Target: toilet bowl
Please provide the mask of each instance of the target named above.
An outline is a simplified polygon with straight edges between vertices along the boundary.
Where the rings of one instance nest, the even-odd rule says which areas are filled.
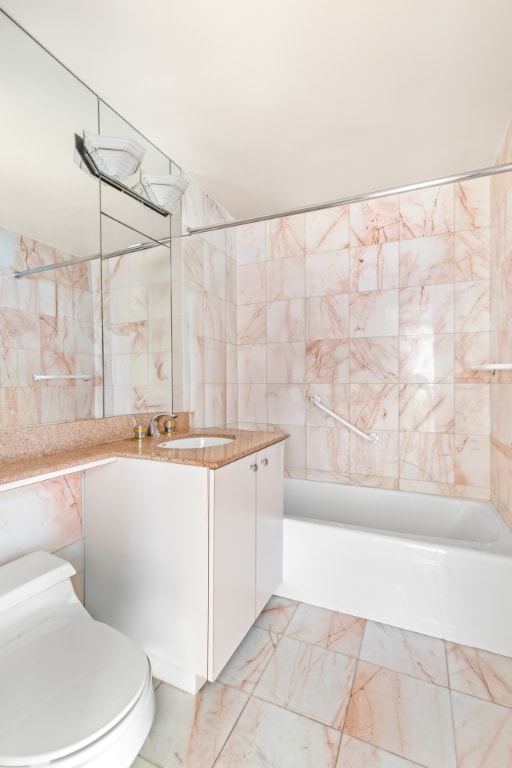
[[[116,630],[92,618],[76,597],[70,579],[76,570],[67,562],[46,552],[35,552],[0,567],[0,768],[51,768],[130,768],[151,727],[155,711],[155,699],[149,662],[144,652],[131,640]]]

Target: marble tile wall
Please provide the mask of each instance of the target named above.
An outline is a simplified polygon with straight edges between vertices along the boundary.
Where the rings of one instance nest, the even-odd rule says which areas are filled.
[[[169,248],[158,247],[144,251],[140,251],[105,260],[103,267],[103,285],[104,307],[103,312],[105,379],[105,413],[110,416],[145,411],[172,410],[172,366],[170,270],[171,266]]]
[[[183,399],[178,408],[191,412],[191,424],[196,427],[236,425],[237,419],[236,279],[235,230],[227,229],[185,237],[181,243],[181,272],[182,330],[180,339],[182,346],[182,385]],[[184,196],[182,214],[183,230],[228,221],[231,217],[191,179]],[[179,252],[173,251],[173,260]]]
[[[512,363],[512,227],[511,223],[512,199],[512,172],[493,176],[491,183],[492,240],[491,257],[491,291],[492,295],[491,334],[491,360],[495,362]],[[503,371],[491,376],[491,493],[493,503],[511,528],[512,526],[512,371]],[[500,164],[512,161],[512,120],[505,135],[496,163]]]
[[[290,476],[485,499],[489,498],[490,470],[490,374],[472,370],[472,366],[490,361],[490,183],[484,178],[237,227],[238,299],[238,422],[243,426],[278,424],[292,435],[287,443],[286,472]],[[309,396],[321,394],[323,403],[362,430],[379,432],[381,442],[375,447],[352,434],[309,404]]]
[[[97,410],[101,402],[100,394],[101,360],[98,351],[101,347],[95,335],[95,292],[99,284],[99,269],[97,263],[83,264],[61,268],[18,279],[12,277],[13,272],[64,261],[72,257],[49,246],[5,229],[0,229],[0,350],[2,362],[0,369],[0,428],[91,418],[102,413]],[[33,382],[32,374],[37,373],[48,374],[92,373],[92,381],[69,381]]]

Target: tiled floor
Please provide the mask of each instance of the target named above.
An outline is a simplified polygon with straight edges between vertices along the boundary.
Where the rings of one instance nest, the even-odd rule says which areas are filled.
[[[160,682],[156,690],[157,712],[153,727],[133,768],[310,768],[512,768],[512,659],[280,598],[272,598],[215,684],[208,684],[194,697]]]

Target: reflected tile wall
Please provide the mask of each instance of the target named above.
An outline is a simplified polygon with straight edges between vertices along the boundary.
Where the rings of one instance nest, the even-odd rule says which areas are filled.
[[[491,183],[491,316],[490,326],[492,330],[490,336],[491,353],[490,360],[498,362],[511,362],[512,339],[510,332],[512,317],[512,310],[510,298],[512,289],[512,228],[511,224],[512,200],[512,174],[504,173],[493,177]],[[492,500],[504,519],[512,528],[512,425],[510,416],[512,401],[512,372],[506,371],[490,376],[491,384],[491,488]],[[502,144],[497,160],[499,164],[512,161],[512,121],[511,121]]]
[[[0,428],[79,420],[102,415],[101,385],[101,361],[101,341],[98,335],[98,285],[97,263],[83,263],[17,279],[11,277],[14,272],[69,260],[72,255],[8,230],[0,229],[0,351],[3,364],[0,369]],[[32,381],[32,373],[55,375],[90,373],[91,381]]]
[[[244,230],[246,247],[251,254],[251,261],[245,266],[241,261],[239,268],[246,273],[244,283],[246,292],[244,302],[250,309],[237,331],[237,267],[235,257],[236,238],[233,232],[227,229],[184,238],[181,251],[182,335],[181,342],[183,351],[181,381],[182,409],[191,412],[191,426],[198,427],[219,426],[236,423],[238,419],[238,385],[236,344],[248,345],[257,343],[259,333],[263,338],[266,319],[266,263],[257,256],[266,252],[265,231],[255,226]],[[182,213],[183,228],[219,223],[230,219],[230,215],[195,182],[185,191]],[[259,369],[257,350],[246,350],[246,359],[248,367],[244,381],[265,380]],[[256,311],[257,302],[260,302],[261,312]]]
[[[245,424],[278,424],[292,435],[286,454],[286,473],[291,476],[489,499],[490,473],[490,374],[471,369],[489,360],[491,339],[490,230],[490,179],[478,179],[339,207],[237,228],[238,294],[238,364],[239,420]],[[378,447],[362,441],[308,403],[311,394],[321,394],[324,404],[363,430],[380,432]]]

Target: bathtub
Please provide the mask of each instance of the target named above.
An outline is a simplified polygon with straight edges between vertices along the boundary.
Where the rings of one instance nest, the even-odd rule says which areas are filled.
[[[512,534],[491,504],[431,495],[285,478],[284,505],[283,581],[275,594],[300,601],[512,657],[511,593],[512,589]]]

